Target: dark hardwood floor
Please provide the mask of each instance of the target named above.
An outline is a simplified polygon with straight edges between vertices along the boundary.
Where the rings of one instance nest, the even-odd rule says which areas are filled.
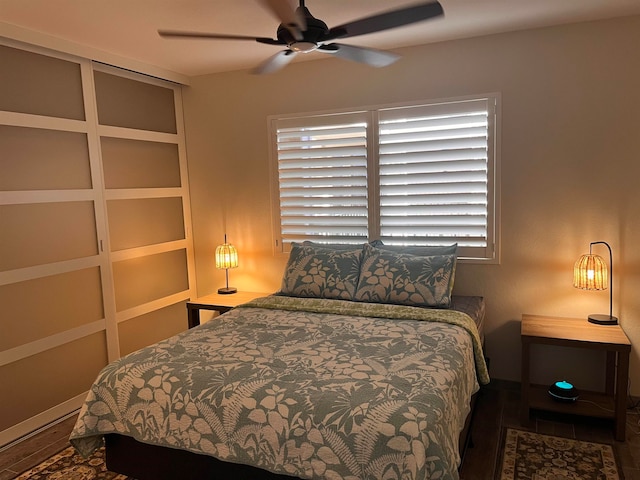
[[[73,415],[68,418],[24,440],[0,451],[0,480],[6,480],[15,478],[21,473],[31,468],[45,460],[54,454],[64,449],[69,444],[68,438],[78,415]]]
[[[477,407],[472,426],[472,436],[473,446],[467,449],[461,472],[461,480],[493,480],[499,461],[501,434],[505,427],[521,428],[519,420],[519,384],[513,382],[493,381],[491,385],[484,388],[478,399]],[[640,415],[637,410],[628,412],[626,442],[616,442],[612,437],[611,422],[590,420],[582,418],[565,417],[537,412],[533,414],[530,429],[542,433],[574,438],[582,440],[613,444],[626,480],[640,480]],[[0,480],[12,479],[22,472],[36,465],[68,445],[68,437],[75,422],[75,415],[21,442],[0,451]]]

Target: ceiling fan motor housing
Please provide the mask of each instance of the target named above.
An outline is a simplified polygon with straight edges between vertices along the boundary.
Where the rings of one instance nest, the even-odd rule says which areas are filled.
[[[316,49],[323,38],[328,34],[329,30],[326,23],[312,16],[312,15],[306,7],[298,7],[298,13],[302,15],[306,20],[306,30],[302,31],[303,39],[297,40],[290,31],[290,27],[280,23],[277,32],[277,37],[279,41],[291,47],[293,51],[306,52],[311,51]],[[296,48],[297,43],[302,44]]]

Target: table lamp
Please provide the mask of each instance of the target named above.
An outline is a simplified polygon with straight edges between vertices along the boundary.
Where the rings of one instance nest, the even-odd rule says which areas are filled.
[[[225,269],[226,279],[226,287],[217,289],[219,294],[232,294],[237,292],[237,288],[233,287],[229,287],[229,269],[238,267],[238,254],[236,248],[232,245],[227,243],[227,237],[225,233],[224,240],[224,244],[217,246],[215,253],[215,258],[216,268],[221,269]]]
[[[574,265],[574,277],[573,286],[577,288],[589,290],[603,290],[607,289],[607,279],[609,280],[608,285],[610,296],[610,304],[609,315],[597,314],[589,314],[588,321],[595,324],[606,325],[614,325],[618,323],[618,319],[612,315],[612,279],[613,275],[612,252],[608,243],[601,241],[590,243],[590,250],[589,254],[582,255]],[[609,254],[610,273],[608,276],[607,266],[603,258],[592,253],[592,247],[597,244],[603,244],[608,248]]]

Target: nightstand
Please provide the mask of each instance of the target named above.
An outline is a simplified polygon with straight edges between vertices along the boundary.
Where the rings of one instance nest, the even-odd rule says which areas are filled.
[[[200,310],[211,310],[216,311],[221,314],[226,312],[239,305],[259,297],[263,297],[269,295],[269,293],[259,292],[248,292],[240,291],[233,294],[223,294],[213,293],[187,302],[188,320],[188,328],[192,328],[196,326],[200,325]]]
[[[615,438],[620,441],[625,440],[627,386],[629,370],[629,356],[631,349],[630,341],[619,325],[596,325],[588,322],[586,318],[581,319],[530,315],[523,315],[521,327],[522,357],[521,394],[521,423],[526,426],[529,422],[530,409],[544,410],[576,415],[614,419]],[[557,402],[548,395],[548,386],[530,385],[530,348],[531,344],[543,344],[601,350],[607,351],[605,393],[581,391],[578,401],[571,403]]]

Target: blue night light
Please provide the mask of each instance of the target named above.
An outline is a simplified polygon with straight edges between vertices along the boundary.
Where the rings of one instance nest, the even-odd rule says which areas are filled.
[[[559,381],[555,383],[555,386],[563,390],[569,390],[573,388],[573,386],[572,384],[568,382],[563,380],[564,381]]]

